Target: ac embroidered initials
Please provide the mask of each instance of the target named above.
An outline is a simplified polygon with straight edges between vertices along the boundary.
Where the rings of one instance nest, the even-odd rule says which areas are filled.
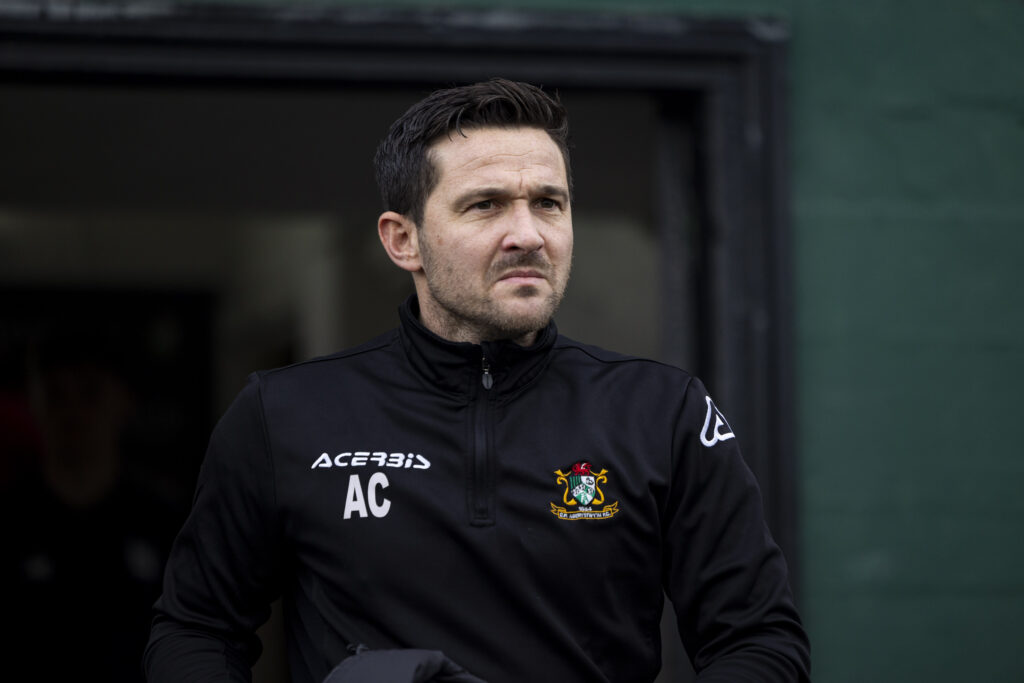
[[[390,486],[387,477],[383,472],[377,472],[370,476],[364,497],[362,483],[358,474],[350,474],[343,518],[350,519],[354,514],[361,518],[365,518],[370,514],[377,518],[381,518],[388,514],[391,503],[387,498],[379,498],[379,490]]]

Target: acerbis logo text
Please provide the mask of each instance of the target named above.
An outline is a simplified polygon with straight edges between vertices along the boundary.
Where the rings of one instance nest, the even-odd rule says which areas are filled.
[[[314,462],[310,468],[357,467],[372,466],[407,469],[430,469],[430,462],[420,454],[408,453],[390,453],[379,451],[374,452],[366,451],[341,452],[333,457],[324,451]]]
[[[377,471],[370,475],[365,486],[359,474],[355,473],[350,474],[345,499],[343,518],[347,520],[355,518],[384,518],[391,509],[391,500],[382,495],[383,490],[391,485],[385,472]],[[311,469],[326,468],[356,468],[371,467],[399,469],[430,469],[430,462],[420,454],[410,453],[375,451],[345,451],[332,457],[325,451],[312,464]]]

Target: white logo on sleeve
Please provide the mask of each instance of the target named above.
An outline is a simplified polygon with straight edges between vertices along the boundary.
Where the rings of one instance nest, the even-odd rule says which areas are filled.
[[[725,418],[712,401],[711,396],[706,396],[707,411],[700,438],[704,446],[711,447],[719,442],[734,438],[734,435]],[[711,419],[714,418],[713,425]]]

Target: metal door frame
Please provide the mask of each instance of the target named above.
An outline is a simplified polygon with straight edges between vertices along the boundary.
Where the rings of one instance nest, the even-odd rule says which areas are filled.
[[[684,100],[696,130],[686,150],[674,150],[677,128],[670,113],[659,134],[664,141],[658,191],[662,233],[664,314],[667,344],[678,344],[688,325],[697,324],[696,372],[712,390],[742,440],[745,457],[761,483],[768,522],[790,561],[795,590],[799,588],[793,358],[793,338],[786,74],[787,27],[774,19],[723,20],[672,15],[546,12],[515,10],[426,9],[416,10],[314,7],[77,2],[73,3],[22,3],[15,9],[0,9],[0,80],[11,82],[77,82],[231,84],[423,86],[469,82],[497,75],[558,87],[649,93],[668,106]],[[699,190],[694,208],[684,204],[693,191],[676,185],[684,180],[674,159],[695,149]],[[699,218],[698,238],[682,237],[682,212],[692,210]]]

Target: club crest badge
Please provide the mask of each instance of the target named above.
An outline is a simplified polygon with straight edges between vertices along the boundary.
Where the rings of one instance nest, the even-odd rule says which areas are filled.
[[[617,501],[607,504],[600,485],[608,482],[607,470],[594,471],[592,463],[580,461],[572,465],[569,471],[555,470],[556,483],[564,485],[561,506],[554,502],[551,503],[551,512],[560,519],[568,521],[606,519],[613,517],[619,510]]]

